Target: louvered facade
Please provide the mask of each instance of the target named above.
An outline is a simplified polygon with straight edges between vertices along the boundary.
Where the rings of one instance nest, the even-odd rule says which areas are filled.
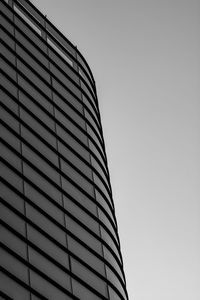
[[[88,300],[103,299],[117,300],[128,299],[110,182],[97,97],[94,78],[86,61],[77,49],[31,2],[23,0],[0,0],[0,151],[1,155],[0,176],[0,296],[4,299],[26,300],[47,299],[55,300],[78,299]]]

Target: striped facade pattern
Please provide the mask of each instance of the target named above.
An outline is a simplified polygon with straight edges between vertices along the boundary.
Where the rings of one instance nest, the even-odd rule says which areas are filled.
[[[24,0],[0,0],[0,148],[0,288],[0,298],[22,300],[50,299],[54,300],[74,299],[93,300],[98,299],[123,300],[128,298],[113,201],[103,135],[94,78],[86,61],[78,50],[31,2]]]

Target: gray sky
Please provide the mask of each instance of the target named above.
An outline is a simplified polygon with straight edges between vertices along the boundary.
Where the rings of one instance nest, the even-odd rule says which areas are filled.
[[[112,184],[128,290],[130,300],[200,300],[200,203],[199,199],[200,191],[199,181],[200,177],[200,116],[200,33],[200,0],[63,0],[31,0],[79,49],[91,67],[96,81]]]

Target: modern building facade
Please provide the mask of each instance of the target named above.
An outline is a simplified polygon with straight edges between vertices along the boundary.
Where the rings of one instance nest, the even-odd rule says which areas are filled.
[[[30,2],[26,0],[0,0],[0,151],[1,155],[0,180],[0,299],[26,300],[47,299],[55,300],[78,299],[88,300],[105,299],[115,300],[128,298],[122,260],[104,143],[94,78],[87,63],[81,54],[71,42]]]

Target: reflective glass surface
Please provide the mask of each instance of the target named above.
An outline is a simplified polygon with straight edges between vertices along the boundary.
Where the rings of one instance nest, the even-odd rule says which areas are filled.
[[[19,300],[23,299],[24,300],[30,300],[30,292],[27,290],[21,285],[6,275],[4,273],[0,272],[0,278],[1,276],[0,284],[0,288],[2,292],[3,292],[10,297],[11,297],[11,299]]]

